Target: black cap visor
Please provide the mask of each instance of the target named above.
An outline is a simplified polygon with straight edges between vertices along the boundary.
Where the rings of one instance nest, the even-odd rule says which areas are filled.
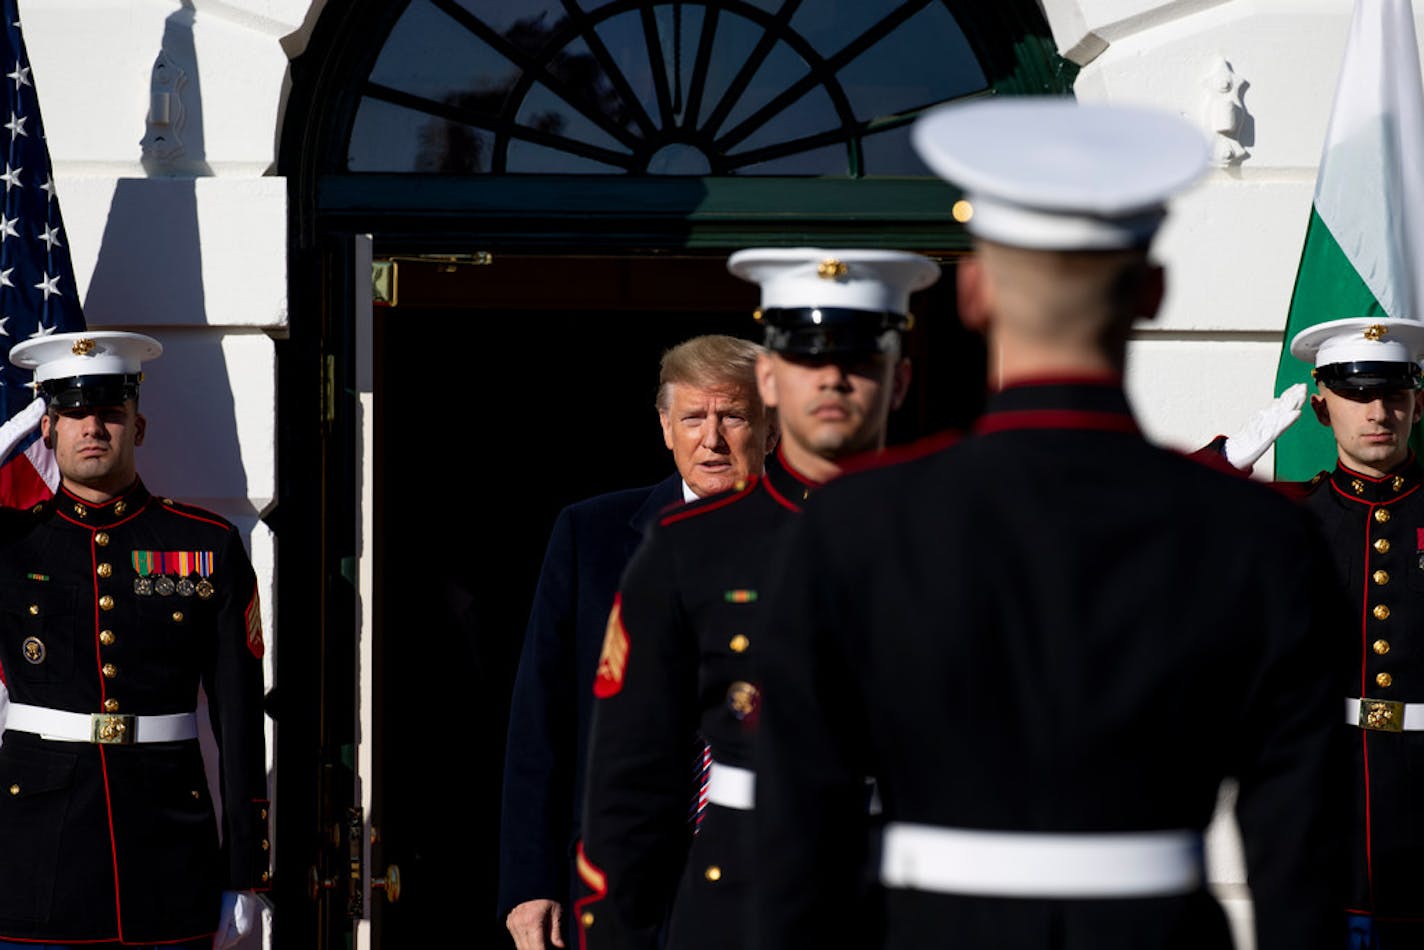
[[[765,346],[774,352],[814,356],[872,354],[887,351],[893,344],[892,332],[905,331],[911,322],[907,315],[884,311],[870,311],[847,308],[777,308],[763,311],[761,317],[766,326]]]
[[[58,409],[70,409],[93,406],[121,406],[129,399],[137,399],[141,374],[101,374],[50,379],[40,384],[39,388],[51,407]]]
[[[1417,363],[1395,361],[1335,362],[1314,369],[1314,376],[1319,383],[1337,391],[1346,390],[1366,391],[1379,390],[1408,390],[1421,388],[1421,370]]]

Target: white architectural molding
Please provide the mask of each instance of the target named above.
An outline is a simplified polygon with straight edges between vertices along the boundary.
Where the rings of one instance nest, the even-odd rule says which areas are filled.
[[[184,153],[181,137],[186,115],[183,99],[188,90],[188,75],[164,50],[160,51],[153,65],[149,112],[146,125],[147,131],[140,143],[145,163],[153,163],[161,167],[172,168],[175,162]]]
[[[1113,43],[1124,37],[1232,0],[1038,0],[1062,56],[1082,66],[1092,61]]]
[[[24,29],[51,152],[58,171],[67,163],[134,165],[141,162],[152,102],[153,68],[160,56],[185,74],[183,160],[161,173],[197,176],[232,168],[238,175],[261,174],[275,163],[276,123],[288,62],[275,31],[252,29],[247,22],[172,3],[106,3],[81,0],[50,0],[24,8]]]
[[[93,324],[118,325],[258,327],[285,336],[287,325],[287,196],[284,178],[160,178],[56,175],[56,179],[86,318]]]
[[[1224,167],[1238,164],[1250,155],[1244,142],[1250,135],[1250,119],[1244,103],[1244,92],[1249,83],[1235,72],[1224,56],[1216,55],[1212,60],[1209,69],[1203,79],[1205,98],[1203,113],[1205,126],[1211,138],[1211,154],[1213,163]]]

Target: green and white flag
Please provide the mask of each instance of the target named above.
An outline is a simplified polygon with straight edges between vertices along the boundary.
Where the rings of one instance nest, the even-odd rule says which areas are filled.
[[[1323,149],[1309,222],[1290,307],[1275,388],[1277,395],[1294,383],[1308,380],[1311,367],[1289,355],[1289,341],[1302,329],[1329,320],[1362,315],[1424,320],[1424,149],[1424,94],[1411,0],[1357,0]],[[1303,419],[1276,442],[1275,475],[1280,480],[1299,480],[1334,465],[1336,451],[1329,429],[1314,423],[1307,408]]]

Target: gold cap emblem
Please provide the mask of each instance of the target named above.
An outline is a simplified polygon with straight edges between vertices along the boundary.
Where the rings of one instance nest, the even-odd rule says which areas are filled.
[[[1384,325],[1378,324],[1372,324],[1363,331],[1364,338],[1371,341],[1378,341],[1384,337],[1387,333],[1387,329]]]
[[[843,261],[833,258],[826,258],[820,262],[817,268],[817,273],[820,278],[830,280],[844,278],[848,272],[848,267]]]
[[[94,340],[90,338],[79,338],[73,342],[71,349],[74,356],[85,356],[92,352],[96,344]]]

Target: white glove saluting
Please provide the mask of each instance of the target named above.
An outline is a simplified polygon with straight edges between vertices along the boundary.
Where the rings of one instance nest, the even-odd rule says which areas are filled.
[[[1284,431],[1299,418],[1305,399],[1307,387],[1305,383],[1298,383],[1289,387],[1277,398],[1250,417],[1241,429],[1226,439],[1222,450],[1230,464],[1238,469],[1249,471],[1255,463]]]
[[[0,427],[0,459],[5,458],[25,438],[37,429],[46,409],[44,399],[37,397],[24,409],[14,415]]]
[[[261,907],[260,901],[255,893],[248,891],[223,891],[218,928],[213,940],[213,950],[226,950],[235,946],[249,933],[254,929],[259,918]]]

